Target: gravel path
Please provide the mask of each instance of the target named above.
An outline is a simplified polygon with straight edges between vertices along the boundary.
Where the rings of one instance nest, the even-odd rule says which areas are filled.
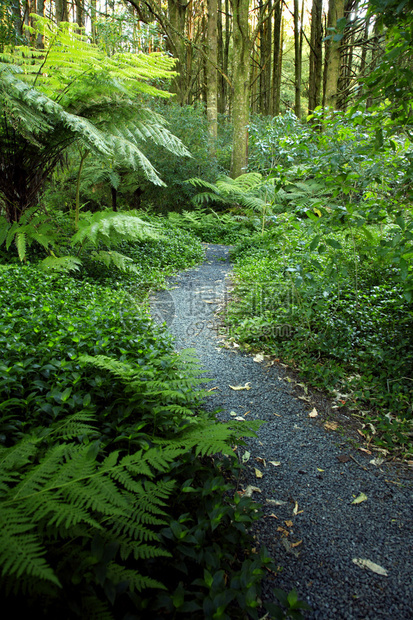
[[[171,279],[171,290],[159,292],[153,300],[153,314],[166,323],[175,340],[177,350],[194,347],[210,380],[208,389],[214,388],[207,405],[211,410],[221,409],[220,419],[230,419],[231,414],[266,420],[256,439],[248,440],[248,446],[240,449],[240,458],[249,456],[240,488],[255,487],[253,497],[262,504],[265,516],[255,527],[255,535],[259,543],[264,543],[282,570],[277,577],[269,577],[264,587],[265,597],[271,600],[273,586],[289,590],[296,588],[300,597],[313,608],[304,617],[322,619],[413,620],[413,484],[411,471],[394,465],[370,463],[379,453],[367,454],[353,447],[347,436],[323,427],[329,409],[321,398],[307,394],[308,401],[299,399],[288,369],[281,365],[255,362],[252,355],[243,354],[236,349],[223,349],[218,318],[214,316],[230,294],[228,246],[207,245],[206,260],[200,267],[186,271]],[[370,561],[374,570],[384,569],[384,575],[360,565],[362,559]],[[308,417],[315,403],[318,413],[317,418]],[[368,498],[356,504],[351,503],[363,493]],[[228,386],[244,386],[251,389],[233,390]]]

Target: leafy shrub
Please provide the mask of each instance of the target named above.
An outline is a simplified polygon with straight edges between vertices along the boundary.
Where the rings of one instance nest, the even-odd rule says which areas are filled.
[[[364,412],[365,422],[377,443],[407,453],[412,451],[411,432],[413,416],[411,406],[411,375],[413,367],[412,307],[403,294],[403,287],[397,283],[395,269],[382,263],[380,256],[372,255],[366,246],[366,238],[360,233],[358,238],[346,237],[345,229],[315,242],[311,219],[300,223],[289,216],[263,237],[257,236],[239,245],[235,253],[237,257],[235,303],[230,307],[228,318],[235,336],[248,345],[263,348],[295,364],[316,385],[342,395],[341,402]]]
[[[41,609],[43,617],[119,618],[172,614],[176,617],[220,618],[258,617],[257,604],[263,571],[273,565],[263,549],[260,555],[251,554],[248,527],[259,516],[250,498],[231,497],[231,478],[235,467],[232,443],[253,433],[244,423],[217,423],[214,416],[199,409],[203,392],[193,391],[200,381],[200,369],[190,353],[179,356],[145,313],[121,287],[104,288],[63,276],[48,276],[29,267],[11,266],[0,269],[0,342],[4,352],[0,372],[1,416],[0,439],[0,560],[3,568],[0,584],[3,600],[22,615]]]

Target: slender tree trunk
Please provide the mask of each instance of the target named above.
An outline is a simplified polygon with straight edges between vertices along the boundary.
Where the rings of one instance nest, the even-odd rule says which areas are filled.
[[[16,34],[16,42],[20,43],[23,35],[23,22],[21,10],[21,3],[17,1],[12,3],[11,7],[12,13],[12,17],[14,25],[14,29]]]
[[[260,104],[259,108],[261,113],[265,115],[270,114],[271,106],[271,55],[272,33],[272,21],[271,16],[272,4],[272,0],[269,0],[267,8],[269,13],[267,19],[263,22],[260,35]],[[260,14],[263,18],[263,5],[262,0],[260,0]]]
[[[294,111],[297,118],[301,118],[301,67],[300,44],[300,37],[299,0],[294,0],[294,48],[295,52],[294,57],[294,66],[295,70],[294,74],[295,94],[295,98]]]
[[[84,27],[85,23],[85,19],[84,2],[83,0],[75,0],[76,8],[76,22],[79,27],[80,28]]]
[[[273,47],[273,67],[272,90],[272,96],[271,115],[278,116],[280,109],[280,96],[281,76],[282,58],[283,38],[282,33],[283,29],[282,24],[282,4],[280,0],[278,2],[274,14],[274,24]]]
[[[320,105],[322,78],[322,0],[313,0],[311,15],[310,61],[309,64],[309,101],[308,110],[310,114],[316,107]]]
[[[37,0],[36,5],[36,14],[42,17],[44,16],[45,3],[45,0]],[[41,49],[43,49],[44,45],[44,37],[40,34],[38,34],[36,40],[35,44],[36,48]]]
[[[340,51],[341,45],[341,41],[335,41],[334,36],[329,40],[328,51],[326,55],[326,65],[324,105],[333,109],[337,109],[338,101],[338,87],[341,65],[341,56]],[[330,0],[329,12],[328,19],[329,27],[334,27],[339,19],[344,18],[344,0]]]
[[[233,132],[231,176],[235,178],[246,172],[248,163],[248,138],[250,79],[250,57],[252,44],[249,34],[249,0],[232,0],[234,37],[233,41]]]
[[[169,33],[167,39],[167,46],[168,50],[177,60],[176,70],[179,74],[174,80],[172,84],[172,90],[176,93],[178,101],[180,105],[184,105],[187,94],[186,47],[185,42],[177,33],[185,33],[185,19],[188,3],[182,0],[168,0],[168,17],[172,28]]]
[[[56,22],[59,24],[61,21],[66,22],[68,21],[68,15],[67,0],[55,0],[55,10]]]
[[[211,140],[211,154],[215,154],[215,149],[217,136],[218,118],[217,84],[218,84],[216,67],[218,60],[218,48],[217,33],[218,17],[217,13],[218,9],[218,5],[217,0],[208,0],[207,4],[208,10],[207,41],[208,51],[207,74],[207,109],[208,127]]]

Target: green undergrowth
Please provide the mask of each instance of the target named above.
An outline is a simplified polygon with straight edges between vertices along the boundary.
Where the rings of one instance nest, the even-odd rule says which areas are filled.
[[[203,261],[205,253],[200,240],[188,231],[171,225],[160,218],[146,218],[155,223],[160,235],[159,239],[149,239],[131,242],[123,241],[114,248],[123,255],[133,260],[135,271],[130,273],[123,273],[94,261],[92,256],[83,261],[84,265],[77,277],[108,286],[121,286],[129,291],[138,300],[144,300],[149,290],[162,288],[165,284],[165,279],[178,271],[187,269]]]
[[[3,353],[0,368],[0,528],[1,590],[4,603],[20,613],[40,612],[43,618],[135,618],[149,617],[233,618],[258,617],[261,578],[275,566],[264,549],[255,554],[248,530],[260,514],[251,499],[234,494],[233,483],[238,465],[231,447],[258,428],[257,424],[217,423],[215,415],[202,410],[203,391],[197,390],[200,369],[191,352],[175,354],[173,345],[125,290],[105,287],[61,275],[47,275],[29,266],[9,265],[0,269],[0,342]]]
[[[311,220],[299,221],[288,215],[280,217],[277,225],[263,236],[256,236],[238,245],[234,253],[236,259],[234,300],[228,310],[227,319],[232,336],[248,347],[274,355],[297,368],[315,387],[329,391],[335,398],[338,406],[346,405],[361,420],[365,437],[375,445],[394,454],[411,457],[413,450],[412,376],[413,358],[413,307],[404,294],[403,282],[397,267],[378,254],[375,245],[369,246],[363,231],[343,229],[315,241]],[[375,237],[378,227],[370,226],[368,239]]]
[[[201,241],[207,243],[225,244],[230,245],[235,244],[244,239],[248,238],[259,229],[260,223],[258,218],[250,218],[243,215],[235,216],[230,213],[218,213],[211,209],[196,208],[190,211],[183,211],[182,213],[170,212],[167,217],[170,225],[186,230],[195,236]]]

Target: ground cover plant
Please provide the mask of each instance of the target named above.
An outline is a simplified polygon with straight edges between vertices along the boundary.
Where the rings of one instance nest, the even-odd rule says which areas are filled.
[[[267,221],[265,234],[255,236],[240,243],[235,252],[238,287],[235,292],[239,299],[229,310],[228,319],[235,337],[251,346],[260,347],[296,365],[316,386],[333,391],[339,404],[349,406],[361,420],[366,438],[382,448],[409,457],[412,453],[412,371],[413,223],[411,203],[411,144],[406,133],[395,134],[393,125],[377,127],[375,114],[351,112],[346,115],[335,113],[327,117],[317,111],[311,120],[313,127],[295,128],[288,138],[291,149],[288,158],[271,170],[269,176],[276,179],[278,189],[270,206],[277,215]],[[277,145],[288,139],[280,133],[277,121],[266,124],[263,140],[269,135]]]
[[[231,479],[236,464],[231,444],[252,432],[243,424],[217,424],[214,415],[205,413],[200,406],[202,393],[196,392],[198,367],[191,354],[175,355],[171,342],[153,325],[145,312],[123,289],[108,288],[62,275],[46,275],[30,266],[9,265],[0,270],[2,316],[0,332],[4,353],[0,371],[1,406],[0,455],[2,464],[0,510],[1,529],[2,595],[6,604],[23,613],[41,610],[43,617],[115,617],[163,616],[212,618],[257,617],[261,575],[273,565],[263,549],[259,555],[251,554],[248,528],[259,515],[250,499],[232,495]]]

